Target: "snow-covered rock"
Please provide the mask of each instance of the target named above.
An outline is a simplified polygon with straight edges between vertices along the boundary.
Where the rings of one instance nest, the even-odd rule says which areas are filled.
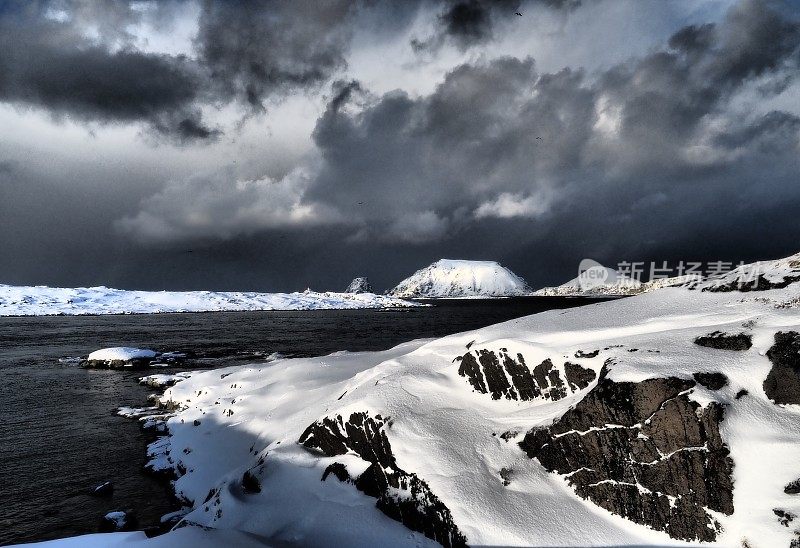
[[[83,288],[60,288],[0,285],[0,316],[58,315],[109,314],[266,310],[296,310],[386,308],[418,306],[414,303],[391,297],[366,293],[344,293],[307,291],[291,293],[223,292],[198,291],[170,292],[129,291],[103,287]]]
[[[472,297],[503,297],[524,295],[529,293],[529,288],[523,279],[496,262],[488,261],[454,260],[442,259],[414,273],[388,292],[389,295],[402,298],[449,298]]]
[[[355,294],[364,293],[375,293],[371,285],[366,277],[358,277],[354,278],[345,291],[345,293],[351,293]]]
[[[149,445],[150,470],[173,477],[177,495],[193,505],[181,523],[205,526],[204,535],[249,534],[268,545],[319,546],[687,546],[789,546],[798,539],[796,515],[800,515],[800,313],[782,304],[800,299],[800,280],[761,290],[702,291],[703,287],[669,287],[624,299],[539,314],[436,340],[413,341],[385,351],[290,359],[198,373],[166,390],[160,400],[179,410],[165,422],[170,434]],[[179,545],[185,526],[158,538]]]
[[[101,520],[100,527],[100,531],[108,532],[121,531],[130,531],[136,528],[138,522],[136,516],[132,511],[128,510],[129,511],[116,511],[108,512]]]
[[[87,359],[90,361],[115,362],[115,361],[126,362],[138,359],[152,359],[156,357],[157,353],[153,350],[128,347],[113,347],[111,348],[106,348],[94,351],[90,353]]]

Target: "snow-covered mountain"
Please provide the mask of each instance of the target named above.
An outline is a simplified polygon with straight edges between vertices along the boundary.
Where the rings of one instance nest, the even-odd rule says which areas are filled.
[[[354,278],[345,291],[345,293],[375,293],[370,283],[366,277],[358,277]]]
[[[188,374],[163,394],[161,426],[170,433],[149,446],[150,469],[173,475],[176,493],[192,508],[175,530],[153,541],[126,532],[103,537],[104,546],[215,546],[239,538],[274,546],[616,546],[620,545],[796,547],[800,537],[800,257],[758,264],[757,285],[741,285],[756,267],[744,268],[716,281],[676,287],[577,308],[555,310],[432,341],[413,341],[383,352],[344,353]],[[151,414],[142,424],[159,423]]]
[[[572,297],[629,296],[644,293],[658,289],[686,284],[700,280],[696,275],[686,275],[667,278],[659,278],[646,282],[640,282],[624,275],[613,269],[599,266],[593,272],[600,272],[603,281],[588,280],[585,273],[559,286],[542,288],[532,293],[536,296],[567,296]]]
[[[469,297],[500,297],[526,295],[530,291],[525,281],[508,269],[493,261],[479,261],[442,259],[414,273],[386,293],[395,297],[404,298],[446,298]]]
[[[53,288],[42,286],[18,286],[0,285],[0,316],[35,315],[63,315],[186,312],[263,310],[290,310],[384,308],[415,306],[414,303],[395,298],[369,293],[344,293],[308,291],[289,293],[227,292],[195,291],[176,292],[164,291],[158,292],[121,290],[103,287],[83,288]]]

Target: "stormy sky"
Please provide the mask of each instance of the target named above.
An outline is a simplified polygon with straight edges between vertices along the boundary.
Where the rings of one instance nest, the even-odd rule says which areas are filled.
[[[737,261],[785,256],[800,251],[800,9],[796,0],[470,0],[223,2],[183,1],[0,0],[0,283],[163,289],[239,289],[257,290],[342,289],[354,276],[368,276],[379,290],[388,288],[413,271],[441,257],[498,260],[538,287],[575,277],[578,261],[587,256],[614,267],[620,261]]]

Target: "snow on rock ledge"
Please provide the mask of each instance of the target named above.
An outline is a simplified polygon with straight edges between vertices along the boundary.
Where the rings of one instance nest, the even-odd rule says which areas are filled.
[[[389,295],[402,298],[447,298],[470,297],[501,297],[525,295],[531,291],[523,279],[494,261],[479,261],[442,259],[424,268],[419,270],[389,291]]]

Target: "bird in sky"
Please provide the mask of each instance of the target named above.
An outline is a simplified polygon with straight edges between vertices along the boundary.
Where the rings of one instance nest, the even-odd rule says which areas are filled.
[[[515,13],[517,16],[521,16],[523,15],[519,12],[515,12]]]

